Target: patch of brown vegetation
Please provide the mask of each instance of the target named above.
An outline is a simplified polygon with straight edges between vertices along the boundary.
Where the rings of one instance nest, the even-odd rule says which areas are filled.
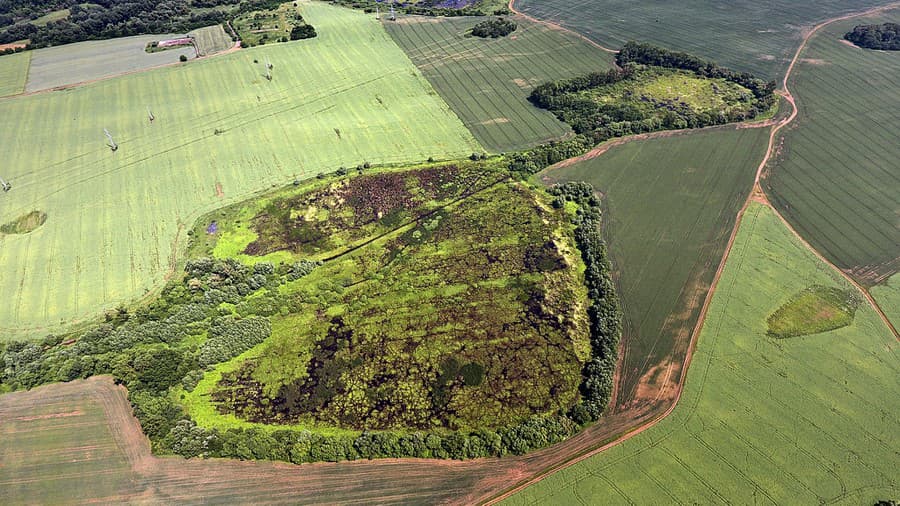
[[[215,193],[217,198],[224,198],[224,193],[222,183],[217,181],[215,184]]]
[[[24,48],[27,46],[27,40],[26,42],[22,42],[18,41],[20,42],[15,42],[4,44],[0,44],[0,51],[3,51],[7,49],[11,49]]]

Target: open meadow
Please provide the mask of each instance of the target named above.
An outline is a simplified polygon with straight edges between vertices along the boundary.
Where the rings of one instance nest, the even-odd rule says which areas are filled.
[[[66,91],[0,100],[0,117],[17,119],[17,128],[0,139],[0,151],[6,155],[0,177],[12,182],[13,190],[0,196],[0,224],[38,210],[47,214],[46,223],[29,235],[0,235],[0,293],[16,293],[15,300],[0,309],[1,338],[34,337],[98,315],[100,311],[131,301],[157,288],[175,264],[195,218],[213,209],[236,202],[275,185],[366,162],[384,164],[459,157],[482,151],[481,147],[374,18],[362,13],[311,2],[302,13],[320,31],[318,38],[263,47],[104,81]],[[108,129],[118,149],[112,151],[103,129]],[[266,60],[272,62],[271,81],[266,79]]]
[[[550,476],[509,499],[506,504],[575,504],[587,497],[613,504],[658,504],[662,503],[873,504],[876,500],[897,497],[900,489],[896,470],[900,464],[895,442],[900,429],[900,397],[885,394],[900,390],[900,346],[871,307],[860,304],[850,325],[830,332],[783,339],[767,338],[767,318],[799,292],[815,284],[854,293],[847,282],[808,251],[788,230],[768,207],[752,203],[746,212],[697,343],[681,400],[671,415],[649,429],[620,444]]]
[[[178,63],[181,54],[191,59],[197,55],[193,46],[186,46],[148,54],[145,50],[146,45],[152,41],[183,36],[175,34],[162,35],[144,35],[103,40],[81,42],[29,51],[33,54],[25,92],[32,92],[110,77],[127,72],[132,72],[161,65]]]
[[[0,56],[0,97],[17,94],[24,91],[28,75],[29,67],[33,52],[31,51],[26,51],[9,55]]]
[[[822,20],[839,15],[889,3],[884,0],[829,0],[814,2],[800,2],[792,0],[761,2],[750,0],[723,2],[700,0],[681,2],[658,0],[636,2],[628,0],[519,0],[515,5],[517,9],[536,18],[553,22],[574,30],[609,48],[617,49],[630,40],[654,43],[673,50],[685,51],[737,70],[750,72],[771,80],[783,74],[794,51],[808,28]]]
[[[897,287],[900,267],[900,174],[897,163],[900,150],[897,128],[897,112],[900,108],[900,89],[895,85],[900,77],[900,59],[896,53],[863,49],[841,40],[842,35],[857,24],[879,23],[898,18],[899,9],[877,18],[858,18],[833,24],[814,36],[804,51],[788,84],[797,99],[799,114],[794,126],[785,133],[778,158],[764,182],[764,188],[787,219],[811,244],[839,267],[848,271],[864,286],[878,285],[894,275],[892,286]],[[876,289],[871,290],[896,325],[900,323],[900,309],[897,305],[898,296],[889,294],[897,288]]]
[[[569,134],[571,130],[550,113],[534,106],[526,100],[533,87],[546,81],[569,78],[595,71],[604,71],[612,66],[613,57],[576,36],[520,17],[513,18],[519,26],[510,36],[493,39],[486,39],[466,35],[477,21],[470,18],[434,18],[410,16],[400,18],[397,23],[385,23],[388,31],[484,147],[494,152],[510,151],[524,148]]]
[[[647,402],[645,389],[657,397],[674,395],[671,385],[679,376],[691,333],[732,229],[736,214],[753,184],[753,174],[764,153],[767,129],[723,127],[618,144],[614,140],[609,150],[600,156],[562,168],[549,168],[538,176],[546,183],[585,180],[604,194],[604,233],[609,244],[619,296],[624,314],[623,359],[618,397],[620,408],[633,401]]]

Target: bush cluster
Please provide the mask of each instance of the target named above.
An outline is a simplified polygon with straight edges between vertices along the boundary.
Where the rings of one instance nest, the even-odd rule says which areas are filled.
[[[517,25],[514,21],[503,18],[497,18],[483,21],[476,24],[471,31],[472,35],[483,38],[497,38],[509,35],[511,33],[517,29]]]
[[[844,35],[844,39],[849,41],[861,47],[878,50],[900,50],[900,24],[894,23],[885,23],[880,25],[858,25],[852,30]]]

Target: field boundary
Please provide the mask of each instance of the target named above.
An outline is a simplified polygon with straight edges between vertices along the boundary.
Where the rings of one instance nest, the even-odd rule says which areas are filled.
[[[796,102],[788,87],[788,81],[800,56],[810,39],[821,29],[836,22],[879,13],[900,6],[900,1],[889,4],[829,19],[818,24],[805,34],[790,63],[782,82],[782,88],[779,92],[792,107],[792,112],[788,117],[774,123],[760,123],[760,126],[772,126],[767,150],[757,170],[753,188],[739,211],[726,248],[701,309],[700,316],[692,334],[676,390],[676,395],[671,404],[663,413],[642,425],[623,432],[619,437],[585,453],[579,454],[564,462],[550,466],[537,475],[481,502],[486,505],[494,505],[555,473],[619,444],[654,426],[669,415],[677,406],[683,392],[685,380],[698,337],[702,329],[709,306],[714,295],[746,210],[752,201],[768,206],[793,235],[798,238],[805,247],[859,290],[896,338],[900,341],[900,335],[870,294],[844,272],[826,259],[801,236],[796,231],[769,201],[759,184],[761,174],[771,161],[777,132],[794,121],[798,113]],[[588,153],[597,152],[592,156],[582,155],[559,163],[550,168],[568,165],[599,156],[614,146],[654,136],[650,134],[643,134],[604,144]],[[654,133],[674,135],[680,131],[664,131]],[[510,0],[511,7],[515,0]]]
[[[596,48],[608,53],[617,54],[619,51],[604,46],[579,33],[564,27],[562,25],[548,21],[539,19],[524,13],[516,9],[514,5],[515,0],[509,0],[507,8],[514,14],[536,23],[544,25],[552,29],[567,32],[583,40]],[[618,69],[618,65],[614,64]]]
[[[42,94],[52,92],[62,91],[112,79],[153,70],[181,65],[185,65],[185,62],[176,61],[176,62],[162,64],[144,68],[126,71],[103,77],[53,87],[29,92],[24,92],[3,97],[1,99],[11,99]],[[232,47],[226,50],[216,53],[210,55],[200,56],[195,43],[195,50],[198,56],[193,60],[204,60],[218,56],[230,54],[241,49],[241,41],[236,41]],[[29,60],[28,74],[26,74],[26,86],[30,74],[31,64]]]

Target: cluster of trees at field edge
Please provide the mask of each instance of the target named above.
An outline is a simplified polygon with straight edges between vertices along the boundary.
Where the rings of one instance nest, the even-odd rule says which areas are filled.
[[[771,108],[775,101],[775,81],[765,82],[748,73],[738,73],[685,53],[673,52],[652,45],[628,42],[617,55],[617,61],[621,68],[600,72],[596,72],[570,79],[547,82],[536,87],[528,98],[532,103],[555,113],[559,119],[569,124],[577,134],[590,136],[590,142],[595,144],[614,137],[670,129],[698,128],[755,118],[761,112]],[[584,92],[639,80],[645,75],[653,73],[648,70],[638,70],[638,65],[651,69],[672,69],[691,72],[702,78],[721,79],[737,84],[750,92],[741,96],[742,106],[721,110],[695,110],[685,103],[653,101],[652,97],[598,103],[579,94]]]
[[[858,25],[844,35],[844,39],[849,41],[861,47],[878,50],[900,50],[900,24],[894,23],[886,23],[879,25]]]
[[[450,17],[475,16],[485,16],[491,14],[499,16],[510,15],[511,11],[505,6],[497,8],[490,12],[484,11],[483,1],[479,0],[458,2],[434,0],[426,0],[422,1],[402,2],[394,4],[395,12],[416,15]],[[374,13],[378,5],[386,16],[385,5],[380,3],[380,0],[329,0],[334,4],[363,11],[367,13]],[[459,7],[459,3],[464,4]]]

